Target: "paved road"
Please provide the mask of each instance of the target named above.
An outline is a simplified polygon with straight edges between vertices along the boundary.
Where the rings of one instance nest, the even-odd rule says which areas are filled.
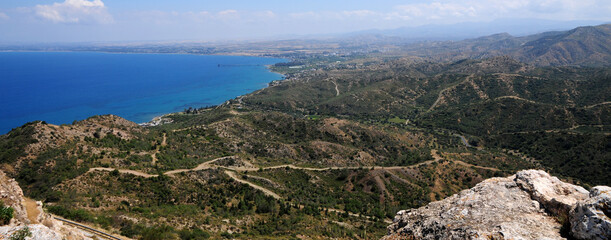
[[[76,222],[62,218],[55,216],[52,217],[55,219],[61,221],[67,224],[93,234],[97,236],[99,238],[106,239],[117,240],[130,239],[128,238],[118,237],[99,230],[89,226]]]

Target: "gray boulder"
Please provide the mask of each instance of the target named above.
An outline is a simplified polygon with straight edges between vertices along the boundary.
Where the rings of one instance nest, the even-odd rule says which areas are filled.
[[[584,201],[577,203],[570,213],[571,233],[575,238],[582,239],[610,239],[611,235],[611,187],[603,186],[598,186],[591,189],[589,196],[590,198]]]

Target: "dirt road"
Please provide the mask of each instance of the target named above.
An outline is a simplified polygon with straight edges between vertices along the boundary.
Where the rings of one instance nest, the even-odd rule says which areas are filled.
[[[225,174],[226,174],[234,180],[243,184],[246,184],[256,189],[261,191],[267,195],[272,197],[276,199],[281,199],[281,197],[275,193],[270,190],[267,189],[252,183],[241,179],[238,177],[237,177],[235,172],[227,170],[225,170]]]

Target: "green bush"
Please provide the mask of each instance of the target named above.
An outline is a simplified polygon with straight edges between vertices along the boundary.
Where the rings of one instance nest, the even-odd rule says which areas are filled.
[[[92,223],[95,222],[95,217],[89,212],[83,209],[68,209],[62,206],[49,206],[48,205],[47,210],[52,213],[63,217],[72,220],[79,222],[88,222]]]
[[[144,229],[142,232],[141,238],[139,239],[146,240],[162,240],[175,238],[173,236],[174,229],[172,227],[165,225],[161,225],[163,226],[158,226]]]
[[[0,225],[4,225],[8,224],[13,217],[13,215],[14,209],[11,207],[6,207],[3,202],[0,202]]]
[[[210,238],[210,234],[209,233],[198,228],[196,228],[191,230],[185,229],[181,230],[179,233],[181,239],[184,240],[201,240]]]
[[[32,234],[28,226],[26,226],[21,229],[15,232],[11,235],[9,239],[12,240],[25,240],[27,236],[28,237],[31,237],[32,235]]]

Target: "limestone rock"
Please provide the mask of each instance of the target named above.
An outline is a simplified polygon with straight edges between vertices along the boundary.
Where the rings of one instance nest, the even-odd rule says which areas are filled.
[[[588,197],[588,191],[581,187],[560,181],[557,177],[553,177],[544,171],[530,170],[518,172],[515,177],[515,182],[535,200],[542,204],[546,210],[556,215],[566,215],[577,202],[584,200]]]
[[[585,201],[577,203],[570,213],[571,233],[573,236],[579,239],[611,239],[611,187],[603,186],[596,186],[590,192],[590,198]]]
[[[14,217],[11,222],[19,221],[17,222],[31,223],[27,217],[27,213],[24,205],[23,204],[24,200],[24,196],[22,190],[14,179],[7,177],[4,172],[0,171],[0,199],[4,204],[6,206],[12,207],[14,210]]]
[[[41,202],[35,202],[24,197],[22,190],[14,179],[7,177],[5,173],[0,170],[0,199],[5,205],[14,208],[14,216],[9,225],[0,226],[0,239],[8,239],[11,235],[27,226],[32,234],[32,237],[27,239],[40,240],[73,240],[92,239],[89,234],[75,228],[63,224],[55,219],[50,215],[43,211]]]
[[[571,222],[576,222],[572,226],[573,235],[581,239],[609,239],[609,201],[610,187],[596,187],[589,194],[584,188],[563,182],[543,171],[537,170],[525,170],[506,178],[491,178],[480,183],[471,189],[464,190],[459,193],[440,201],[434,202],[417,209],[405,210],[398,212],[393,222],[388,228],[388,235],[382,239],[497,239],[564,239],[560,232],[562,225],[558,220],[570,216]]]
[[[521,189],[514,180],[515,176],[507,178],[494,178],[483,181],[471,189],[465,190],[444,200],[431,203],[421,208],[399,212],[392,223],[388,228],[391,235],[384,239],[402,239],[408,236],[412,236],[417,239],[562,239],[559,233],[560,226],[553,217],[546,215],[538,202],[531,199],[530,195]]]

